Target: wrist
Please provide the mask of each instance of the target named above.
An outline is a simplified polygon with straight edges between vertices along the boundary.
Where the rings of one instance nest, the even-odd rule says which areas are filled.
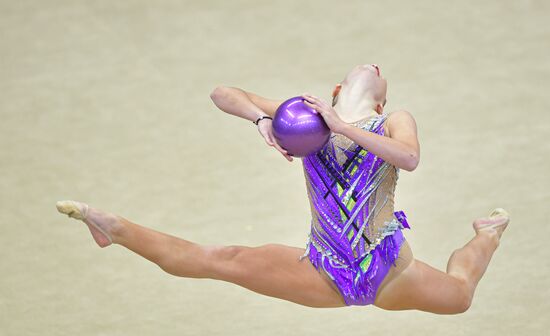
[[[344,123],[343,121],[340,126],[332,131],[334,132],[334,133],[342,135],[346,135],[351,127],[354,127],[351,125]]]
[[[259,116],[255,121],[251,121],[256,125],[257,125],[261,122],[266,119],[271,120],[273,120],[271,119],[273,118],[268,115],[261,115],[263,116]]]
[[[255,111],[255,113],[253,113],[253,119],[251,120],[254,124],[260,118],[267,116],[270,116],[261,110],[258,111]]]

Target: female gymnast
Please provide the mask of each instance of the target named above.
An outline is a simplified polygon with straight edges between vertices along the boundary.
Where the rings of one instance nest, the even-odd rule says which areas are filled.
[[[86,224],[99,247],[119,244],[153,262],[166,272],[181,277],[217,279],[237,284],[255,292],[311,307],[336,307],[373,304],[385,310],[403,310],[414,309],[441,314],[455,314],[464,312],[470,307],[476,286],[483,275],[509,221],[509,215],[502,209],[496,209],[487,217],[473,220],[474,238],[450,255],[445,273],[415,258],[401,231],[410,226],[403,211],[394,211],[394,192],[399,170],[413,171],[419,163],[419,147],[415,120],[407,110],[384,114],[387,84],[376,65],[361,65],[354,68],[334,89],[332,105],[312,95],[304,94],[303,99],[322,116],[333,133],[329,141],[319,152],[301,158],[312,215],[311,230],[305,249],[276,244],[255,247],[237,246],[205,246],[146,228],[121,217],[75,201],[61,201],[56,204],[59,211]],[[282,101],[267,99],[241,89],[219,86],[210,96],[218,108],[228,113],[254,122],[268,145],[275,147],[289,162],[294,159],[274,141],[270,119]]]

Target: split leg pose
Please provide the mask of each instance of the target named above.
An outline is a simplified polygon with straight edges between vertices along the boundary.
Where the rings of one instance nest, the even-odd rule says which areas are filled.
[[[337,307],[343,305],[343,301],[330,285],[310,263],[298,261],[300,255],[304,254],[304,249],[275,244],[270,244],[257,247],[235,246],[205,246],[147,228],[131,222],[125,218],[93,208],[83,203],[72,201],[62,201],[57,203],[58,210],[76,219],[82,220],[88,227],[97,244],[101,247],[108,247],[111,243],[121,245],[156,264],[164,271],[175,276],[194,278],[207,278],[231,282],[261,294],[275,297],[312,307]]]
[[[474,237],[451,254],[445,273],[415,258],[401,230],[410,227],[403,212],[393,210],[393,193],[400,168],[409,171],[416,169],[419,158],[419,148],[414,119],[406,110],[384,115],[386,83],[376,65],[362,65],[356,67],[334,89],[332,107],[313,95],[304,95],[304,100],[322,116],[334,135],[320,153],[301,158],[312,212],[312,228],[306,249],[275,244],[253,247],[241,246],[203,245],[146,228],[117,215],[106,212],[77,201],[61,201],[57,203],[58,211],[85,223],[99,246],[121,245],[156,264],[165,272],[181,277],[214,279],[230,282],[261,294],[312,307],[337,307],[372,304],[385,310],[401,310],[414,309],[441,314],[454,314],[464,312],[470,307],[477,285],[485,272],[509,221],[509,216],[503,209],[497,209],[487,217],[475,219],[473,223]],[[281,101],[269,100],[238,88],[218,87],[210,96],[222,111],[252,121],[262,116],[273,116]],[[276,148],[289,162],[294,159],[274,141],[269,118],[265,118],[256,123],[267,144]]]
[[[106,247],[112,244],[121,245],[156,264],[167,273],[180,277],[216,279],[233,283],[258,293],[286,300],[310,307],[343,307],[345,303],[328,278],[324,277],[309,262],[299,262],[299,257],[304,253],[304,249],[277,244],[270,244],[257,247],[235,246],[207,246],[198,244],[135,224],[122,217],[93,208],[83,203],[72,201],[62,201],[57,204],[58,211],[85,222],[98,246]],[[421,261],[414,259],[379,292],[375,305],[381,308],[391,310],[417,309],[437,313],[449,314],[464,312],[470,305],[476,285],[485,271],[507,222],[507,218],[500,215],[489,218],[481,218],[474,221],[476,234],[472,240],[452,254],[445,273],[434,268]]]

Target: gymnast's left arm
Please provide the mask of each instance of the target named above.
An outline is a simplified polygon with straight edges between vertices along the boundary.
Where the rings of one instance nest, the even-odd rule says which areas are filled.
[[[417,166],[419,162],[420,152],[420,148],[417,136],[417,128],[416,123],[412,115],[407,111],[397,111],[389,115],[387,121],[387,125],[389,132],[389,137],[376,134],[345,123],[336,132],[347,137],[362,147],[366,149],[387,162],[399,168],[409,171],[413,171]]]

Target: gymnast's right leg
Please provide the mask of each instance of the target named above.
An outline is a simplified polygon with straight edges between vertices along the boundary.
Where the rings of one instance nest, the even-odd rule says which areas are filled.
[[[414,309],[441,314],[455,314],[465,312],[471,305],[476,287],[485,272],[492,257],[499,244],[500,238],[509,221],[509,216],[504,210],[498,209],[488,218],[479,218],[474,221],[473,226],[476,233],[474,237],[461,248],[454,251],[449,259],[446,272],[442,272],[419,260],[415,259],[400,273],[385,286],[377,295],[375,305],[381,308],[389,310],[403,310]]]
[[[299,261],[299,257],[304,253],[304,249],[277,244],[270,244],[257,247],[235,246],[204,246],[141,226],[119,216],[101,211],[79,202],[71,201],[62,201],[57,203],[57,207],[60,212],[85,222],[99,247],[106,247],[113,243],[121,245],[156,264],[166,272],[180,277],[216,279],[233,283],[258,293],[312,307],[340,307],[345,306],[343,299],[327,278],[319,273],[308,260]]]

